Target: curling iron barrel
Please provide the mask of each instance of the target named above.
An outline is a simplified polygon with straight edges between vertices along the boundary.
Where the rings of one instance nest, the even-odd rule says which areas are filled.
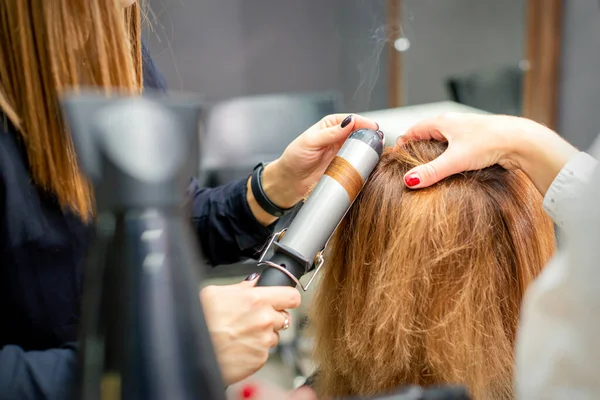
[[[330,238],[363,187],[382,155],[384,144],[384,134],[380,131],[364,129],[352,133],[337,154],[287,230],[277,233],[266,247],[259,261],[259,265],[266,266],[259,279],[257,286],[300,286],[305,291],[313,280],[303,287],[298,280],[315,266],[315,275],[324,261],[323,252]],[[264,258],[271,245],[275,246],[273,256],[266,262]]]

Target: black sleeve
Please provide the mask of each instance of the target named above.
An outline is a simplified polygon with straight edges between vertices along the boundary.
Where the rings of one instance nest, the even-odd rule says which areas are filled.
[[[259,249],[265,244],[274,229],[274,225],[265,227],[257,221],[251,211],[246,199],[247,192],[246,179],[237,181],[215,188],[200,188],[195,178],[187,191],[191,195],[192,209],[192,218],[204,255],[212,266],[234,263],[245,257],[254,257]]]
[[[71,398],[76,375],[77,357],[76,346],[70,346],[42,351],[25,351],[18,346],[6,345],[0,351],[0,398],[5,399],[15,399],[23,400],[36,399],[61,400]]]
[[[156,65],[144,41],[142,41],[142,58],[143,80],[143,85],[145,89],[150,89],[154,90],[158,92],[165,92],[167,89],[167,84],[166,80]]]

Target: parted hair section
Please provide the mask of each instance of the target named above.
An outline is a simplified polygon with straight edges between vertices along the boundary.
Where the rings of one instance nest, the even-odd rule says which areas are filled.
[[[554,226],[543,210],[541,195],[521,172],[506,170],[499,166],[452,176],[427,189],[413,190],[406,188],[402,176],[412,168],[435,159],[445,150],[446,144],[425,141],[406,144],[401,148],[387,149],[372,175],[332,239],[331,249],[310,315],[315,342],[315,359],[319,373],[315,386],[320,395],[327,397],[381,394],[405,385],[465,384],[476,400],[500,400],[513,398],[513,350],[520,306],[526,288],[540,272],[555,250]]]

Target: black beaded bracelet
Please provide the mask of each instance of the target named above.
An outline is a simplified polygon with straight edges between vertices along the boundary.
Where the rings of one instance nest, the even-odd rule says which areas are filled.
[[[263,189],[262,178],[262,174],[265,166],[263,163],[259,163],[254,169],[251,180],[251,188],[253,195],[257,202],[260,206],[264,210],[269,214],[279,218],[283,216],[293,208],[283,209],[274,204],[267,196]]]

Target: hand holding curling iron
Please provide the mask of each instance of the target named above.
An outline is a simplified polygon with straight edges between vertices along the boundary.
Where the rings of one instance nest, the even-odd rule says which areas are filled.
[[[200,295],[210,333],[223,376],[224,382],[228,385],[237,382],[254,373],[263,366],[267,360],[270,349],[276,346],[279,341],[278,331],[287,329],[291,322],[291,315],[285,310],[295,308],[300,305],[300,295],[297,290],[287,287],[255,288],[256,278],[252,280],[242,282],[236,285],[218,286],[208,286],[201,291]]]

